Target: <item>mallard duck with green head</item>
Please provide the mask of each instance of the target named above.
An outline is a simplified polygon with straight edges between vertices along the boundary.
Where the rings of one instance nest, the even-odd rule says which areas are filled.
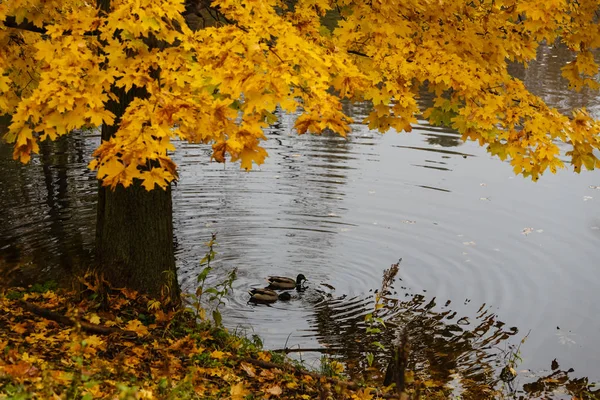
[[[301,290],[303,282],[307,281],[306,277],[302,274],[298,274],[295,280],[291,278],[279,276],[270,276],[266,279],[269,283],[268,289],[283,290],[296,289]]]
[[[270,304],[274,303],[278,300],[286,301],[291,299],[291,296],[289,292],[284,292],[279,294],[272,290],[266,288],[262,289],[260,288],[256,288],[249,291],[250,297],[249,301],[254,303],[265,304]]]

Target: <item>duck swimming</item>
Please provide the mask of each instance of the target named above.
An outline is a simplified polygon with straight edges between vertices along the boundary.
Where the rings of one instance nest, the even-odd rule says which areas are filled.
[[[291,296],[289,292],[278,294],[274,291],[269,289],[264,289],[256,288],[249,291],[250,296],[249,302],[260,304],[271,304],[276,302],[277,300],[286,301],[291,299]]]
[[[280,290],[297,289],[301,289],[304,281],[307,281],[306,277],[302,274],[298,274],[295,280],[291,278],[279,276],[270,276],[266,279],[269,283],[268,289]]]

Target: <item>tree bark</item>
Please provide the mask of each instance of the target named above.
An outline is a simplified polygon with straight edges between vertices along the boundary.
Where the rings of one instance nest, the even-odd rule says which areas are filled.
[[[96,239],[96,260],[100,270],[113,287],[126,287],[134,289],[156,298],[168,298],[176,301],[179,294],[176,274],[173,241],[172,207],[171,190],[154,189],[148,192],[137,182],[128,188],[117,186],[114,191],[104,187],[99,188]]]

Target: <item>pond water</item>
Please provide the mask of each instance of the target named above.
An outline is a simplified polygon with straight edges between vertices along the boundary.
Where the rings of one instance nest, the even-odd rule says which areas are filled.
[[[293,116],[283,116],[278,124],[267,131],[269,156],[264,165],[248,173],[239,170],[239,165],[210,163],[210,148],[180,143],[176,156],[181,179],[174,191],[176,250],[181,283],[184,290],[193,291],[211,232],[218,233],[216,272],[209,283],[215,283],[234,267],[239,269],[233,292],[222,311],[229,327],[260,335],[267,348],[298,347],[305,348],[326,347],[365,350],[365,337],[356,334],[366,314],[372,310],[372,290],[380,288],[383,270],[402,259],[393,297],[419,306],[411,318],[429,312],[451,320],[444,310],[455,311],[467,330],[490,318],[511,332],[513,345],[530,333],[521,350],[523,361],[518,368],[543,372],[556,357],[562,367],[575,369],[574,375],[600,379],[600,320],[598,254],[600,247],[600,172],[547,174],[537,183],[513,175],[510,165],[492,157],[475,143],[463,143],[455,132],[419,122],[411,134],[378,134],[357,123],[348,139],[335,136],[297,136],[292,130]],[[94,235],[96,177],[85,168],[99,139],[95,133],[79,133],[53,144],[43,144],[41,156],[25,167],[10,160],[11,148],[0,144],[0,265],[5,281],[19,282],[57,277],[89,261]],[[537,62],[526,69],[515,65],[513,73],[523,79],[533,91],[564,112],[581,105],[600,117],[600,103],[596,94],[568,92],[558,68],[567,56],[563,49],[544,47]],[[286,303],[258,307],[247,304],[249,287],[261,287],[270,274],[294,276],[299,272],[308,276],[311,290]],[[365,105],[347,109],[358,122],[368,111]],[[508,342],[489,340],[478,347],[506,346]],[[406,314],[406,307],[389,313],[388,318]],[[302,356],[310,361],[320,356],[309,352]],[[332,298],[322,295],[316,288],[328,290]],[[321,283],[332,285],[335,290],[325,288]]]

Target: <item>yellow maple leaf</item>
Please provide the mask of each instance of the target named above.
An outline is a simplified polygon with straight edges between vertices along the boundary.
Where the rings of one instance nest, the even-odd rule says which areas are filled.
[[[168,186],[168,182],[172,180],[173,176],[168,172],[160,168],[152,168],[151,171],[145,171],[141,172],[141,178],[143,181],[143,185],[146,190],[149,191],[154,189],[156,185],[163,189]]]
[[[140,389],[139,392],[140,399],[149,399],[147,400],[155,399],[156,397],[151,389]]]
[[[298,387],[298,383],[295,381],[291,381],[287,383],[286,382],[286,387],[289,389],[296,389]]]
[[[240,382],[236,384],[231,386],[230,391],[231,399],[234,400],[242,400],[247,395],[251,393],[246,389],[245,388],[243,382]]]
[[[252,164],[253,162],[260,166],[263,163],[265,158],[268,155],[265,149],[261,147],[257,147],[254,149],[245,149],[241,152],[240,159],[242,160],[241,164],[241,168],[248,170],[252,170]]]
[[[96,335],[90,335],[92,336],[88,336],[85,340],[86,346],[93,347],[93,348],[97,347],[101,347],[104,346],[104,342],[105,343],[103,339]]]
[[[353,394],[351,398],[355,400],[369,400],[373,399],[373,394],[370,393],[374,390],[371,388],[365,388],[359,390]]]
[[[130,320],[128,324],[126,325],[125,329],[131,331],[135,332],[138,336],[145,336],[149,334],[147,327],[142,324],[139,320]]]
[[[217,350],[212,351],[210,355],[212,356],[211,357],[219,360],[223,358],[224,358],[224,356],[228,354],[228,353]]]
[[[344,371],[344,365],[341,363],[337,361],[332,361],[330,364],[330,366],[333,372],[339,375],[340,374]]]
[[[12,329],[15,333],[22,334],[26,332],[27,332],[27,328],[28,324],[25,322],[21,322],[23,323],[14,324],[12,327]]]

